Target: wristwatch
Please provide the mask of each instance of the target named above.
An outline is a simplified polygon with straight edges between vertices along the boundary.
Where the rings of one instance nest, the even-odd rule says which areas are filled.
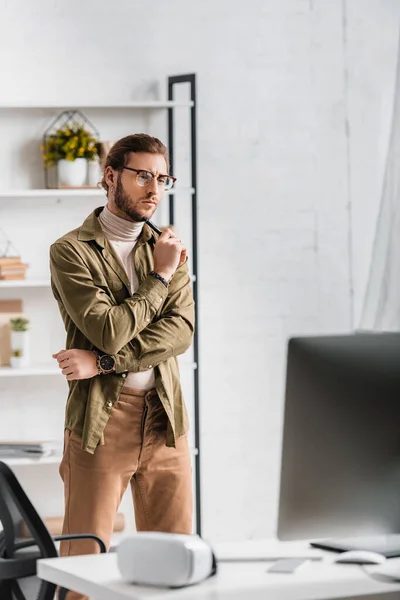
[[[157,279],[162,282],[164,286],[168,288],[169,284],[169,281],[168,281],[163,277],[156,272],[154,271],[152,271],[148,274],[151,276],[156,279]]]
[[[98,375],[104,375],[112,373],[115,371],[115,360],[113,356],[106,354],[102,354],[94,349],[93,351],[96,357],[96,364],[98,371]]]

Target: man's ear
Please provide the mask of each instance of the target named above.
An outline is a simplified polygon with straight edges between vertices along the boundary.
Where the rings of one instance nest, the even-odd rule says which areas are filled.
[[[110,187],[114,185],[115,185],[116,179],[116,175],[113,170],[112,167],[108,166],[106,169],[105,174],[105,180],[108,186]]]

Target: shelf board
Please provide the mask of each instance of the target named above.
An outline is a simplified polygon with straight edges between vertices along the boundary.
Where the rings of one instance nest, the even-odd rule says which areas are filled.
[[[12,377],[35,376],[41,376],[60,375],[61,372],[58,366],[48,365],[39,365],[23,368],[0,367],[0,377]]]
[[[5,288],[22,288],[45,287],[50,287],[50,279],[24,279],[20,280],[0,280],[0,289]]]
[[[59,375],[61,372],[58,366],[46,365],[38,365],[25,368],[0,367],[0,377],[11,377],[34,376],[42,376]],[[195,369],[197,368],[197,364],[193,362],[186,361],[180,361],[180,368],[185,368]]]
[[[91,197],[99,197],[106,198],[105,192],[97,188],[74,188],[68,189],[62,188],[64,189],[37,189],[15,190],[0,190],[0,198],[48,198]]]
[[[91,197],[98,198],[105,201],[106,195],[103,190],[94,188],[73,189],[38,189],[16,190],[0,190],[0,199],[23,198],[40,198],[44,199],[49,198],[55,198],[59,199],[64,198],[74,198]],[[183,193],[194,194],[194,189],[190,187],[178,187],[165,192],[164,195]]]
[[[154,109],[158,110],[179,107],[194,107],[193,101],[183,101],[151,100],[143,100],[141,101],[108,102],[76,103],[45,102],[25,103],[12,102],[8,103],[4,102],[0,103],[0,109],[92,109]]]
[[[35,279],[27,278],[29,279],[15,280],[0,280],[0,289],[4,288],[8,289],[21,288],[46,288],[50,287],[51,283],[50,284],[50,279]],[[196,281],[196,277],[194,275],[190,275],[191,281]]]
[[[182,368],[186,368],[196,370],[197,368],[197,363],[191,360],[188,360],[178,357],[179,366]]]
[[[42,465],[47,465],[54,464],[59,465],[61,461],[61,455],[53,455],[35,458],[27,458],[29,457],[18,458],[0,457],[0,460],[10,466],[19,466]]]
[[[63,456],[57,454],[36,458],[32,458],[26,457],[20,458],[0,457],[0,461],[12,466],[50,465],[54,464],[59,465]],[[122,537],[127,534],[127,532],[115,533],[115,542],[119,542]],[[191,447],[191,453],[196,456],[198,453],[197,449]]]
[[[0,289],[4,288],[8,289],[19,288],[46,288],[50,287],[50,279],[31,279],[27,279],[19,280],[0,280]],[[194,281],[197,279],[192,275],[190,280]]]

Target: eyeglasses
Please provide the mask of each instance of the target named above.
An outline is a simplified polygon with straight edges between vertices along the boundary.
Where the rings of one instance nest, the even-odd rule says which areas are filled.
[[[156,176],[152,172],[145,170],[141,170],[125,166],[121,168],[132,171],[136,173],[136,181],[141,187],[145,187],[151,184]],[[166,191],[171,189],[176,181],[176,178],[168,175],[157,175],[157,181],[158,185]]]

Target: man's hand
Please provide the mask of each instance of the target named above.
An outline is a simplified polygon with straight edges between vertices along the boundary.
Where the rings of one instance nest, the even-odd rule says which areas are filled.
[[[179,266],[180,266],[186,261],[187,257],[187,251],[185,247],[183,246],[179,263],[178,267]],[[169,228],[160,226],[161,231],[163,232],[168,231],[170,234],[172,231],[173,236],[176,237],[175,226],[171,225]],[[182,243],[180,239],[179,241]]]
[[[75,349],[69,350],[62,350],[51,356],[57,360],[62,373],[68,381],[87,379],[91,378],[98,374],[95,354],[91,351]]]
[[[186,250],[181,241],[177,239],[174,233],[169,229],[165,229],[162,234],[158,239],[155,245],[154,252],[154,271],[169,281],[176,270],[186,259]]]

